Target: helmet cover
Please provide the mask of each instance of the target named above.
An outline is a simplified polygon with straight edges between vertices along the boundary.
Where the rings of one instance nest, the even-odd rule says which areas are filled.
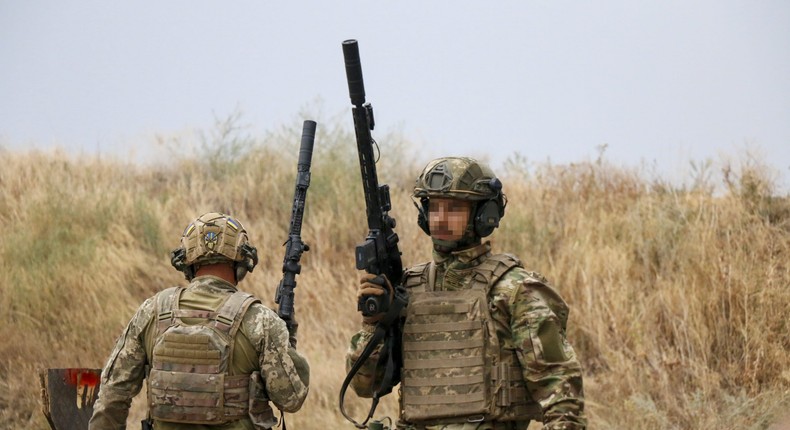
[[[186,227],[181,238],[181,246],[171,253],[171,262],[176,269],[185,273],[187,279],[191,280],[197,268],[203,265],[214,264],[226,262],[233,262],[237,270],[237,280],[241,280],[247,272],[251,272],[258,261],[256,248],[249,244],[247,233],[241,222],[224,213],[210,212],[200,216]]]
[[[497,197],[499,190],[491,188],[491,183],[496,177],[491,168],[487,165],[474,159],[466,157],[442,157],[429,162],[417,179],[415,185],[412,196],[416,198],[430,197],[441,198],[450,198],[475,201],[492,199]]]

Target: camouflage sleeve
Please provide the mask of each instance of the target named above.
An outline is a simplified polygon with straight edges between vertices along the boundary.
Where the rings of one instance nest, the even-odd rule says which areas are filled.
[[[125,429],[129,408],[134,397],[140,392],[145,375],[146,355],[143,334],[153,318],[155,305],[153,298],[149,298],[140,306],[123,333],[117,340],[114,348],[102,371],[101,386],[89,425],[89,430],[120,429]]]
[[[259,360],[261,371],[269,398],[279,409],[290,413],[298,411],[301,407],[308,393],[310,372],[307,360],[297,352],[295,348],[291,347],[288,340],[289,335],[284,321],[277,316],[272,310],[260,305],[253,305],[248,312],[249,319],[246,331],[249,337],[257,344],[255,348],[260,351]]]
[[[557,430],[561,429],[574,430],[586,428],[581,368],[573,349],[567,340],[561,321],[549,305],[553,301],[562,301],[558,294],[548,286],[540,275],[532,275],[520,271],[519,276],[512,280],[520,284],[515,290],[510,302],[512,336],[527,386],[534,400],[539,403],[543,411],[544,429]]]
[[[384,368],[377,369],[376,365],[382,345],[379,344],[363,364],[351,380],[350,386],[358,396],[365,398],[372,398],[374,393],[375,387],[379,387],[384,375]],[[376,326],[372,324],[363,323],[363,328],[352,337],[350,345],[346,355],[346,372],[349,372],[354,364],[359,358],[372,336]]]

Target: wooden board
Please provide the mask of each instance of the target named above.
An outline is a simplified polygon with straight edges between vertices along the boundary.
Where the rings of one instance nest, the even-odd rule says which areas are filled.
[[[47,369],[40,371],[42,404],[43,412],[53,430],[87,430],[89,421],[93,411],[93,405],[98,395],[100,384],[101,369],[75,368],[65,368],[61,369]]]

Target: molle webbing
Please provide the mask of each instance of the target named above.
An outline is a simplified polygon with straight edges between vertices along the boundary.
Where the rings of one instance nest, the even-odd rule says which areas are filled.
[[[250,375],[229,375],[228,371],[233,356],[234,338],[248,307],[258,300],[248,294],[239,292],[231,294],[217,311],[179,309],[179,300],[184,288],[171,288],[161,293],[157,298],[157,334],[153,354],[152,366],[149,376],[149,400],[152,418],[160,421],[201,424],[220,424],[246,417],[248,412]],[[186,324],[183,318],[204,320],[194,324]]]
[[[405,418],[410,421],[485,413],[490,409],[490,403],[486,373],[490,364],[485,355],[485,325],[480,315],[486,312],[487,305],[483,292],[478,290],[464,290],[450,293],[444,292],[412,292],[403,337],[404,366],[402,384],[402,405]]]
[[[489,313],[489,295],[493,286],[510,270],[521,265],[517,258],[509,254],[499,254],[490,256],[471,270],[468,289],[452,291],[434,291],[435,263],[427,263],[412,267],[405,275],[403,283],[411,295],[403,337],[404,368],[403,373],[401,406],[405,420],[413,423],[448,422],[464,422],[470,418],[482,418],[488,421],[521,421],[541,418],[540,406],[532,400],[525,383],[521,367],[513,350],[501,348],[494,324]]]
[[[152,369],[149,386],[149,399],[152,404],[152,416],[156,419],[164,421],[190,423],[219,423],[237,420],[246,416],[247,412],[249,396],[249,375],[237,375],[233,376],[175,372],[156,370]]]
[[[204,335],[188,335],[172,333],[164,333],[161,341],[157,343],[155,350],[156,360],[153,364],[153,369],[180,372],[219,373],[221,365],[221,351],[212,348],[209,337]]]
[[[492,368],[491,378],[494,383],[501,386],[497,394],[496,401],[496,405],[503,410],[499,420],[509,420],[532,419],[540,421],[542,418],[542,411],[540,405],[533,400],[526,386],[523,376],[523,371],[514,353],[503,357],[499,365]]]

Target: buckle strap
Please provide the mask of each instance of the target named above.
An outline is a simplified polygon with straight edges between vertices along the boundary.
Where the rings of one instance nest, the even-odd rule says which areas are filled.
[[[465,367],[484,366],[485,362],[483,356],[477,356],[477,357],[445,359],[404,359],[404,367],[409,370],[414,369],[433,369],[446,368]]]
[[[224,380],[224,384],[225,388],[231,388],[248,387],[250,382],[250,374],[244,374],[242,375],[226,375]]]
[[[484,382],[484,376],[481,372],[481,374],[465,376],[437,377],[416,378],[416,377],[404,376],[402,383],[403,383],[404,387],[423,387],[446,386],[467,385],[480,383]]]
[[[483,330],[483,323],[480,321],[462,321],[460,322],[443,323],[421,324],[408,324],[404,330],[404,333],[408,334],[421,333],[432,333],[452,331],[462,331]]]
[[[248,300],[257,301],[254,297],[247,293],[236,291],[228,297],[222,306],[218,310],[215,322],[215,326],[232,337],[239,326],[243,315],[242,309],[246,309],[251,303],[247,303]]]
[[[529,420],[525,422],[515,421],[479,421],[480,415],[474,416],[456,417],[417,423],[410,423],[398,422],[396,430],[426,430],[430,426],[438,426],[450,424],[458,424],[473,423],[478,425],[474,428],[480,428],[482,423],[482,428],[490,428],[493,430],[514,430],[520,428],[525,428]]]
[[[487,295],[495,283],[507,272],[514,267],[521,267],[521,262],[517,257],[511,254],[504,253],[492,255],[478,266],[474,268],[473,284],[475,288],[483,288]]]
[[[411,396],[403,402],[412,405],[455,405],[463,403],[471,403],[480,402],[486,400],[485,393],[483,392],[476,392],[474,393],[443,395],[433,395]]]
[[[172,317],[176,319],[187,318],[213,319],[216,319],[217,313],[212,311],[204,310],[194,310],[176,309],[172,311]]]
[[[172,325],[174,321],[173,314],[173,308],[177,309],[178,303],[178,299],[183,291],[184,287],[170,287],[157,294],[156,299],[157,325],[157,337],[161,335],[166,329]]]
[[[452,350],[474,348],[478,348],[482,346],[482,342],[477,339],[472,339],[468,340],[459,340],[437,341],[403,341],[403,347],[404,351],[423,351],[446,350]]]
[[[523,375],[522,370],[520,366],[511,364],[509,366],[504,363],[501,363],[500,366],[496,366],[491,368],[491,375],[492,379],[496,380],[503,379],[513,381],[523,381]]]

